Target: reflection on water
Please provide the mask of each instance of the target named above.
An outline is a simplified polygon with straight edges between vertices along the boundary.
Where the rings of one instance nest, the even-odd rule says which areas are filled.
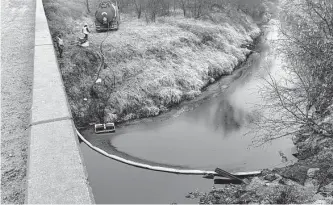
[[[225,137],[230,136],[230,133],[234,132],[239,131],[246,121],[247,117],[245,116],[247,115],[245,111],[236,107],[231,103],[229,98],[224,95],[222,97],[213,100],[213,102],[208,103],[206,106],[202,105],[201,108],[206,108],[188,113],[186,116],[188,120],[194,120],[196,124],[192,125],[199,126],[204,126],[208,128],[206,129],[211,129],[212,132],[221,134],[219,135]],[[200,125],[201,120],[204,124]]]
[[[229,134],[232,131],[238,131],[240,128],[245,122],[245,114],[242,109],[238,109],[231,105],[229,100],[228,99],[224,99],[222,100],[221,100],[216,111],[213,121],[216,126],[216,127],[220,127],[225,135]]]

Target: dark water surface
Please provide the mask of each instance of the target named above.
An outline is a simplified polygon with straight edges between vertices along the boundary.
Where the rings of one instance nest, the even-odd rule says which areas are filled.
[[[188,193],[195,190],[200,187],[199,191],[210,191],[214,181],[205,179],[200,176],[178,175],[158,172],[137,168],[114,161],[95,152],[82,142],[81,147],[83,154],[89,177],[89,181],[95,198],[96,203],[103,204],[108,204],[113,203],[117,204],[122,203],[132,204],[139,203],[144,204],[169,203],[197,203],[198,201],[185,198]]]
[[[195,108],[188,112],[178,113],[166,120],[154,120],[146,123],[142,122],[135,125],[118,128],[116,133],[112,134],[94,135],[90,129],[82,132],[88,141],[110,153],[121,155],[129,159],[154,165],[158,164],[162,166],[181,167],[209,170],[213,170],[217,167],[233,172],[240,171],[253,171],[267,168],[271,168],[285,165],[281,160],[281,151],[289,160],[293,159],[291,155],[292,142],[287,138],[276,140],[270,144],[258,147],[252,146],[253,135],[244,135],[251,129],[251,118],[263,111],[254,105],[260,103],[261,99],[258,88],[262,81],[253,74],[260,73],[259,67],[263,60],[259,57],[254,60],[252,66],[246,65],[241,68],[232,75],[222,79],[209,89],[215,89],[215,95],[207,100],[200,101],[200,103],[193,104]],[[209,191],[214,181],[201,178],[201,176],[188,176],[163,173],[136,168],[114,161],[95,152],[81,142],[81,147],[89,176],[89,180],[97,203],[197,203],[184,197],[187,193],[197,188],[201,191]]]

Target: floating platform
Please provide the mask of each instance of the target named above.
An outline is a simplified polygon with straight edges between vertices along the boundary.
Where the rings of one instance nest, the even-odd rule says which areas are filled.
[[[115,132],[115,127],[114,123],[106,123],[104,124],[95,124],[94,129],[95,127],[95,132],[96,134],[105,133],[111,133]]]

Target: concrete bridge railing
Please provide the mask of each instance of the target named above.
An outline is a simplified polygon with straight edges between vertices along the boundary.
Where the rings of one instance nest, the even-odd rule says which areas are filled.
[[[28,166],[28,186],[26,196],[26,203],[30,204],[39,203],[46,204],[50,203],[55,204],[90,204],[95,202],[88,181],[86,171],[80,151],[77,137],[71,115],[55,53],[43,5],[41,0],[36,0],[35,41],[34,71],[33,90],[33,103],[31,112],[31,125]]]

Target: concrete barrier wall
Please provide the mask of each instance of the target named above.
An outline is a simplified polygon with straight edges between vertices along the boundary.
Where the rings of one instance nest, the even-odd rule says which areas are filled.
[[[34,72],[32,114],[28,166],[28,186],[26,199],[26,203],[30,204],[39,203],[45,204],[49,203],[56,204],[90,204],[95,202],[88,182],[87,175],[80,152],[74,126],[71,115],[55,53],[44,10],[42,0],[36,0],[35,41]]]

